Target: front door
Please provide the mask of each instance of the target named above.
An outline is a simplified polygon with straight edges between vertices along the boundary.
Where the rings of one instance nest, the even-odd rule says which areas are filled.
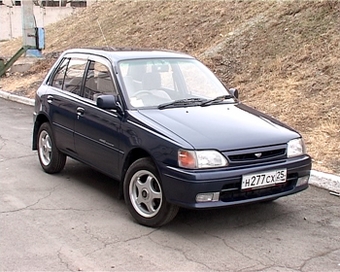
[[[120,130],[121,122],[120,117],[114,110],[105,110],[101,109],[96,106],[96,97],[102,94],[116,94],[115,84],[113,82],[108,63],[100,59],[93,59],[88,65],[84,87],[82,103],[77,106],[77,119],[75,123],[75,145],[78,156],[85,162],[104,172],[113,177],[118,179],[120,174],[120,162],[123,154],[120,148]]]

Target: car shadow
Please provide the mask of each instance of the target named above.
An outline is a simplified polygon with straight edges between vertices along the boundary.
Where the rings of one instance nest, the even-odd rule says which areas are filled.
[[[290,205],[286,205],[285,201],[279,199],[275,201],[267,203],[260,203],[207,210],[191,210],[181,208],[174,220],[158,229],[162,231],[179,233],[188,229],[196,229],[197,231],[201,229],[208,229],[233,230],[243,228],[252,228],[256,225],[260,224],[265,225],[270,225],[272,221],[291,212]],[[88,166],[72,159],[68,159],[64,170],[58,175],[67,179],[67,182],[72,182],[79,183],[79,186],[86,186],[90,187],[113,200],[112,205],[118,206],[128,211],[120,192],[119,182]],[[131,224],[137,224],[130,216]]]
[[[228,207],[209,210],[195,210],[181,209],[174,220],[167,225],[163,227],[163,230],[171,232],[175,232],[178,234],[187,235],[188,232],[193,234],[196,231],[199,236],[202,232],[207,233],[215,232],[217,235],[226,231],[232,233],[248,231],[250,232],[256,229],[273,229],[281,221],[285,221],[294,210],[290,205],[286,205],[285,201],[279,199],[275,201],[267,203],[260,203]]]
[[[65,178],[70,181],[82,184],[90,187],[110,197],[118,202],[122,202],[123,204],[122,198],[119,191],[119,182],[113,179],[89,166],[77,161],[67,157],[67,161],[64,169],[59,175]]]

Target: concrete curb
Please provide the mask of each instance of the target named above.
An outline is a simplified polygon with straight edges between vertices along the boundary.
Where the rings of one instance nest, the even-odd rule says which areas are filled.
[[[5,99],[17,102],[28,105],[33,106],[34,106],[34,99],[32,99],[25,97],[20,96],[6,92],[0,90],[0,97]]]
[[[335,175],[321,172],[312,169],[311,173],[311,177],[309,181],[309,184],[337,193],[340,194],[340,176]]]
[[[340,194],[340,176],[338,176],[321,172],[312,169],[311,173],[311,177],[308,184],[331,191],[337,194]],[[6,99],[32,106],[34,106],[34,99],[30,99],[25,97],[23,97],[6,92],[0,90],[0,97]]]

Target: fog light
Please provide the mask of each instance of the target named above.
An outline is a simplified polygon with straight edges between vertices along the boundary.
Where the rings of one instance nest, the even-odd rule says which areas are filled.
[[[220,193],[218,192],[214,192],[210,193],[201,193],[196,195],[196,202],[211,202],[218,201],[219,199],[219,197]]]
[[[308,183],[309,179],[310,176],[308,176],[310,175],[298,178],[298,180],[296,184],[296,186],[299,186],[304,185]]]

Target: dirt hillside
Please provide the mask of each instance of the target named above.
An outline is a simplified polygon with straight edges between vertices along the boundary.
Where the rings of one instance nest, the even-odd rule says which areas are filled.
[[[229,87],[236,87],[240,90],[242,102],[261,110],[287,123],[302,133],[307,145],[308,153],[313,157],[313,169],[340,174],[340,1],[246,1],[236,0],[234,1],[100,1],[67,19],[46,27],[46,47],[43,60],[39,61],[25,74],[8,74],[0,80],[0,87],[4,90],[33,98],[36,89],[59,53],[67,48],[93,46],[125,46],[163,48],[186,52],[193,55],[210,67]],[[0,57],[10,57],[21,47],[22,41],[19,39],[6,42],[0,44]]]

